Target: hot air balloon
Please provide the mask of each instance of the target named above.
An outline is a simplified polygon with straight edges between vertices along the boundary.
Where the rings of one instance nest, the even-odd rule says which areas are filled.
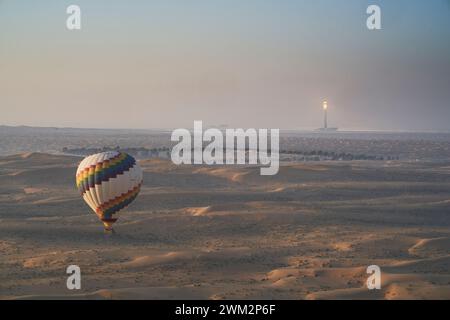
[[[134,158],[126,153],[115,151],[109,151],[91,155],[83,159],[79,165],[76,174],[76,185],[83,198],[104,224],[105,232],[113,232],[112,226],[117,220],[117,213],[131,203],[138,196],[143,179],[142,170]]]

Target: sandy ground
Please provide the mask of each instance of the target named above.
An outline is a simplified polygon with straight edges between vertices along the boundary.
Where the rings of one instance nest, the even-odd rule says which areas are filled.
[[[175,166],[166,161],[150,160],[140,162],[144,170],[144,186],[137,200],[123,212],[115,226],[117,235],[104,236],[101,224],[80,197],[75,187],[74,177],[79,158],[32,153],[0,158],[0,298],[157,299],[403,299],[450,299],[450,163],[440,164],[389,162],[326,162],[282,165],[279,175],[272,177],[261,177],[257,167],[237,167]],[[80,266],[82,274],[82,290],[71,291],[66,288],[66,267],[72,264]],[[366,267],[373,264],[380,265],[382,272],[382,289],[369,291],[366,287]]]

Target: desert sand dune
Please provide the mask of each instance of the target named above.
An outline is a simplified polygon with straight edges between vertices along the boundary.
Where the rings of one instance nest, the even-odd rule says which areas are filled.
[[[408,252],[413,255],[425,255],[423,256],[434,254],[445,254],[449,252],[450,244],[450,238],[446,237],[438,237],[440,238],[424,239],[419,239],[415,245],[408,249]]]
[[[122,299],[145,300],[151,299],[154,300],[173,299],[177,300],[182,299],[208,299],[211,291],[191,287],[141,287],[117,289],[103,289],[91,293],[83,294],[59,295],[36,295],[20,296],[15,299],[20,300],[49,300],[53,299],[62,300],[115,300]]]
[[[140,195],[133,204],[119,215],[115,236],[105,236],[100,222],[80,197],[75,187],[74,174],[80,158],[33,153],[0,157],[0,298],[9,299],[187,299],[191,298],[216,299],[450,299],[450,219],[448,211],[450,188],[449,164],[410,162],[349,162],[283,163],[277,176],[269,177],[260,176],[258,166],[176,166],[165,160],[141,160],[144,173],[144,184]],[[72,292],[66,288],[66,267],[72,264],[79,265],[82,271],[82,290]],[[380,265],[382,272],[382,289],[369,291],[366,286],[366,267],[373,264]]]

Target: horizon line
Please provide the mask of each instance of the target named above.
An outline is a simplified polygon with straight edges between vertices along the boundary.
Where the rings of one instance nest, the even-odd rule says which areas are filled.
[[[319,131],[318,128],[287,128],[283,129],[279,128],[267,128],[270,129],[278,129],[282,132],[297,132],[320,133],[324,134],[343,133],[411,133],[444,134],[450,134],[450,129],[447,131],[425,130],[411,130],[377,129],[342,129],[335,131],[331,132],[327,132]],[[24,125],[14,125],[0,124],[0,127],[19,128],[23,127],[26,128],[49,129],[65,129],[88,130],[117,130],[140,131],[171,131],[177,129],[176,127],[166,128],[123,128],[107,127],[103,128],[87,127],[59,126],[46,126]],[[231,127],[229,128],[222,125],[217,126],[226,129],[234,129]],[[206,126],[205,129],[211,128],[215,126]],[[243,127],[235,127],[237,128],[241,128]]]

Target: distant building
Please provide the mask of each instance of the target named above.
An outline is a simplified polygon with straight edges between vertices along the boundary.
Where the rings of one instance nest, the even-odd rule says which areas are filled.
[[[324,124],[322,128],[317,129],[317,131],[332,132],[334,132],[338,130],[338,128],[329,128],[328,125],[328,114],[327,116],[328,108],[328,103],[325,99],[325,101],[323,101],[323,105],[322,105],[324,112]]]

